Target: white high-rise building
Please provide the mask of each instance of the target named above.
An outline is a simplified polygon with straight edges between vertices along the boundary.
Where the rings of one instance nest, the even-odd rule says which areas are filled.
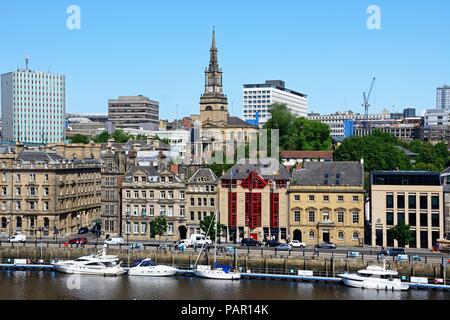
[[[437,88],[436,108],[439,109],[450,109],[450,86],[446,85],[445,85],[442,87]]]
[[[40,144],[55,143],[64,141],[65,103],[65,75],[33,71],[27,69],[19,69],[15,72],[6,73],[1,76],[1,92],[2,126],[3,142],[14,142],[18,141],[28,144]]]
[[[270,109],[273,103],[285,103],[292,114],[298,117],[307,117],[308,109],[308,102],[307,95],[285,88],[285,84],[284,81],[276,80],[271,81],[266,81],[265,84],[245,84],[243,90],[244,97],[243,101],[244,119],[247,121],[254,121],[259,113],[259,123],[262,124],[266,123],[270,118]]]

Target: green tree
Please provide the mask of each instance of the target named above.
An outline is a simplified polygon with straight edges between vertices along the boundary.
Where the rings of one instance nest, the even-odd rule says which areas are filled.
[[[84,135],[78,134],[74,136],[70,139],[72,144],[89,144],[90,140],[88,139],[90,138]]]
[[[366,171],[379,170],[407,170],[412,169],[411,161],[404,152],[397,148],[397,139],[389,133],[385,133],[378,131],[376,131],[370,135],[363,137],[352,137],[345,140],[337,149],[334,154],[334,161],[359,161],[364,158]]]
[[[161,216],[157,216],[151,223],[152,232],[155,236],[159,236],[159,240],[161,243],[161,237],[166,234],[168,228],[168,224],[166,218],[166,217]]]
[[[120,130],[116,130],[112,135],[112,138],[118,143],[127,143],[129,140],[134,138],[133,136],[127,133],[125,133],[122,129],[118,129]]]
[[[264,127],[268,132],[270,137],[271,130],[279,130],[280,146],[280,150],[306,150],[310,151],[321,150],[329,150],[331,147],[331,132],[329,126],[317,121],[312,121],[305,118],[296,118],[289,110],[286,104],[274,103],[270,109],[271,117]],[[268,142],[270,152],[270,138]]]
[[[103,131],[103,132],[97,135],[93,138],[93,141],[96,143],[107,143],[110,138],[110,136],[107,131]]]
[[[390,229],[391,232],[394,239],[398,241],[398,245],[403,248],[404,247],[412,241],[414,237],[413,233],[410,229],[410,225],[406,225],[404,221],[401,221],[398,225]]]
[[[203,233],[213,241],[215,241],[216,237],[216,229],[217,231],[217,235],[220,239],[220,236],[225,226],[216,221],[214,215],[208,215],[210,216],[205,216],[203,220],[200,223],[200,227]]]

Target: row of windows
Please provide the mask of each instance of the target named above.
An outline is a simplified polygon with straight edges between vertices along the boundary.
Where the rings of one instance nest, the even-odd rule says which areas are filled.
[[[125,195],[127,199],[131,199],[133,193],[133,198],[138,199],[147,199],[147,194],[149,199],[154,199],[155,197],[155,191],[136,191],[132,192],[131,190],[125,190]],[[174,191],[160,191],[160,195],[159,199],[175,199],[174,195]],[[185,192],[183,191],[179,191],[179,199],[185,199]]]
[[[28,182],[36,182],[36,174],[29,174],[28,177]],[[8,178],[8,176],[6,172],[2,172],[2,180],[3,182],[7,182]],[[22,175],[20,174],[16,174],[15,177],[16,182],[21,182],[22,180]],[[44,174],[44,182],[48,182],[49,180],[49,176],[48,174]],[[31,168],[35,167],[34,166],[33,162],[31,165]],[[19,164],[18,167],[19,168],[20,168]],[[2,167],[4,167],[3,165]]]
[[[133,234],[136,235],[142,234],[143,235],[147,235],[149,230],[149,225],[151,224],[144,222],[134,222],[133,225]],[[167,231],[166,234],[170,236],[174,234],[174,228],[173,223],[168,223],[167,227]],[[131,234],[131,223],[127,223],[126,226],[126,234]]]
[[[134,205],[133,207],[127,204],[126,209],[126,215],[129,216],[133,216],[137,217],[139,216],[143,217],[150,216],[150,217],[155,216],[155,206],[152,205],[148,206],[142,206]],[[185,215],[185,206],[182,205],[180,206],[178,214],[177,213],[173,206],[166,206],[162,205],[164,206],[160,206],[160,210],[159,215],[162,216],[170,216],[168,217],[177,216],[184,217]]]
[[[31,187],[27,188],[27,195],[30,196],[38,196],[39,190],[39,188],[35,187]],[[15,190],[15,196],[21,196],[22,194],[22,188],[20,187],[16,187]],[[2,191],[1,192],[2,196],[8,196],[8,191],[7,187],[2,187]],[[49,196],[49,188],[44,186],[42,195],[45,196]]]
[[[440,210],[440,199],[439,195],[431,195],[431,210]],[[405,209],[406,200],[406,196],[403,194],[398,194],[396,200],[396,205],[398,209]],[[419,195],[419,201],[420,209],[425,210],[429,209],[428,199],[428,195]],[[417,196],[414,194],[409,194],[408,197],[408,208],[412,208],[417,209]],[[386,197],[386,208],[390,209],[394,209],[394,195],[389,193]]]
[[[315,202],[316,200],[316,196],[314,195],[308,195],[306,199],[307,199],[308,202]],[[323,195],[321,199],[323,203],[324,202],[329,202],[330,200],[330,196],[328,195]],[[337,202],[344,202],[345,198],[345,196],[343,195],[338,195],[336,198]],[[360,196],[354,195],[352,197],[352,202],[355,203],[359,202],[360,200]],[[301,200],[301,196],[299,195],[294,195],[294,201],[296,202],[300,202]]]
[[[9,219],[3,217],[1,220],[1,224],[0,225],[2,229],[7,229],[10,222]],[[22,218],[20,217],[18,217],[14,220],[16,221],[15,226],[17,228],[22,228]],[[35,222],[36,222],[35,218],[31,217],[29,219],[29,226],[30,228],[34,228],[35,226]],[[44,229],[48,229],[50,224],[49,218],[44,218]]]
[[[32,211],[36,210],[40,210],[38,208],[37,202],[35,201],[28,201],[27,204],[26,208],[23,207],[21,201],[16,201],[15,200],[14,205],[15,210],[22,210],[24,209]],[[44,211],[48,211],[49,209],[49,205],[50,205],[49,201],[44,201],[43,204],[42,208]],[[7,203],[6,201],[2,201],[1,206],[1,210],[3,211],[7,211],[8,209]]]
[[[312,223],[316,223],[317,213],[314,211],[308,211],[307,216],[308,222]],[[339,211],[338,213],[337,211],[336,219],[337,223],[345,223],[345,212],[341,211]],[[325,211],[323,212],[322,213],[322,221],[325,222],[331,222],[331,214],[329,211]],[[360,213],[358,212],[352,212],[352,223],[355,224],[359,224],[360,220]],[[301,220],[301,212],[297,210],[298,211],[294,211],[294,221],[296,222],[300,222]]]
[[[209,204],[208,202],[208,198],[197,198],[197,206],[207,206],[214,207],[215,205],[215,198],[209,198]],[[191,206],[195,206],[195,198],[190,198],[190,204]]]
[[[408,212],[408,224],[413,227],[417,226],[417,212]],[[422,227],[428,227],[429,225],[428,219],[429,215],[426,213],[420,213],[419,218],[419,225]],[[431,227],[440,227],[440,214],[431,214]],[[394,226],[394,212],[386,212],[386,226]],[[397,212],[397,224],[404,222],[406,223],[405,216],[405,212]]]

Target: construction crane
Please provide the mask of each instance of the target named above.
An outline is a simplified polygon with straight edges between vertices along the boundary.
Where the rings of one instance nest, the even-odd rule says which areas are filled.
[[[365,119],[364,126],[367,127],[369,118],[369,106],[370,108],[369,100],[374,86],[375,80],[376,82],[376,77],[374,77],[369,91],[366,97],[366,92],[363,93],[364,100],[364,104],[363,105],[365,109]]]

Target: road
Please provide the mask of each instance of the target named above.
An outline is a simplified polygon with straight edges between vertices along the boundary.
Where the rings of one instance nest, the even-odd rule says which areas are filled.
[[[314,247],[300,248],[294,248],[291,252],[283,251],[278,251],[274,248],[264,247],[245,247],[238,245],[231,245],[237,249],[237,253],[241,255],[249,254],[253,256],[277,256],[284,257],[288,256],[295,257],[314,257]],[[359,259],[372,260],[383,259],[383,257],[378,255],[381,249],[368,247],[339,247],[333,250],[329,249],[318,249],[319,258],[336,259],[346,259],[348,252],[356,251],[361,256],[349,259]],[[61,239],[57,241],[49,239],[38,239],[38,241],[29,238],[26,244],[14,244],[14,246],[39,247],[64,247],[64,243],[74,238],[83,237],[88,239],[88,243],[83,247],[101,249],[103,245],[104,240],[100,239],[97,240],[92,233],[85,235],[76,235]],[[448,254],[439,253],[424,249],[405,249],[406,254],[410,257],[413,256],[419,256],[423,258],[423,262],[434,263],[434,264],[441,263],[446,259],[450,259]],[[160,242],[156,241],[149,242],[138,242],[143,244],[146,251],[157,251]],[[226,248],[232,244],[218,244],[218,250],[219,254],[226,253]],[[12,244],[6,242],[6,239],[0,239],[0,246],[12,246]],[[185,251],[189,252],[198,253],[200,249],[189,248]],[[120,248],[127,251],[127,244],[120,247]],[[384,257],[388,260],[395,260],[395,257]],[[169,248],[166,250],[173,250],[173,248]],[[76,248],[76,245],[71,246]]]

